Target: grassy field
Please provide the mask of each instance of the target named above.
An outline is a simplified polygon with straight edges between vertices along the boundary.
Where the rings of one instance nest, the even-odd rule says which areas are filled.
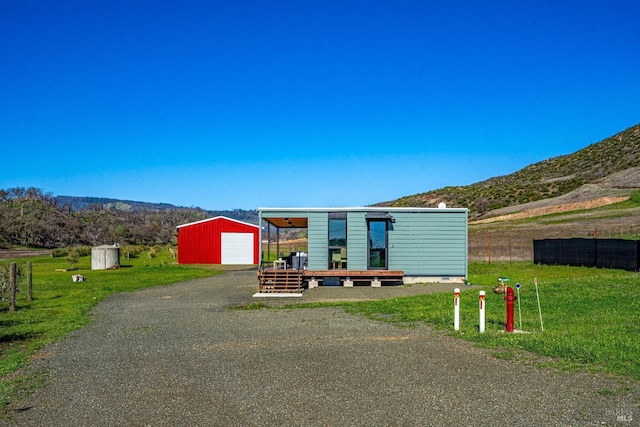
[[[138,257],[130,259],[121,259],[122,269],[91,271],[91,256],[81,257],[72,271],[58,271],[71,267],[65,257],[55,258],[48,256],[14,260],[24,269],[20,291],[17,295],[15,312],[8,312],[9,303],[5,299],[0,306],[0,407],[6,404],[8,400],[32,386],[33,378],[26,378],[13,374],[21,367],[28,363],[30,356],[40,348],[87,324],[90,320],[90,309],[111,294],[132,291],[145,287],[165,285],[191,279],[210,276],[219,273],[208,268],[177,265],[167,250],[157,252],[152,259],[147,252],[140,253]],[[26,261],[32,261],[33,281],[33,301],[27,301]],[[86,275],[87,281],[73,283],[72,274]],[[9,260],[1,263],[8,264]]]
[[[428,324],[453,336],[471,341],[491,350],[496,357],[546,365],[566,370],[599,371],[640,380],[640,277],[637,273],[619,270],[576,267],[535,265],[530,262],[500,262],[491,264],[476,262],[469,265],[469,280],[472,287],[461,285],[461,297],[460,308],[461,318],[459,331],[453,331],[453,294],[444,293],[349,303],[314,303],[280,307],[285,309],[330,306],[340,306],[347,312],[404,327],[412,327],[420,323]],[[504,295],[492,292],[500,277],[510,278],[507,284],[515,288],[516,282],[521,284],[515,306],[515,328],[525,333],[504,333]],[[486,291],[486,333],[479,333],[479,290]],[[534,278],[538,278],[538,294],[534,285]],[[540,299],[540,312],[538,308],[538,295]],[[254,308],[264,307],[258,304]]]
[[[459,332],[453,331],[453,294],[434,294],[377,301],[342,304],[346,311],[371,318],[403,325],[412,325],[423,322],[493,350],[496,356],[510,359],[531,358],[533,352],[537,363],[546,363],[566,369],[595,370],[640,379],[640,277],[637,273],[618,270],[557,266],[541,266],[526,262],[512,263],[471,263],[469,282],[482,287],[473,289],[461,285],[461,324]],[[520,282],[519,299],[515,304],[515,327],[529,333],[504,334],[504,295],[493,293],[493,287],[498,284],[498,277],[509,277],[511,287]],[[479,333],[478,293],[479,289],[486,290],[486,330],[484,334]],[[542,331],[534,282],[534,278],[538,278],[538,286],[544,331]]]

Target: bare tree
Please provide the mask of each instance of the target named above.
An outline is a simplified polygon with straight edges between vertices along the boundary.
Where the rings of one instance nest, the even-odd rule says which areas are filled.
[[[487,212],[488,206],[488,202],[487,198],[483,197],[481,197],[476,200],[476,208],[478,212],[482,215]]]

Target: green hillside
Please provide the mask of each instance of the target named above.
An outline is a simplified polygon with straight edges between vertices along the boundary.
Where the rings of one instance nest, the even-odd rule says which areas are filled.
[[[470,209],[472,216],[480,215],[487,211],[545,199],[562,195],[577,189],[585,184],[597,182],[615,173],[640,166],[640,123],[604,140],[589,146],[572,154],[557,157],[536,163],[512,174],[496,177],[466,186],[452,186],[404,197],[391,201],[378,204],[378,206],[413,207],[435,207],[440,202],[444,202],[451,207],[465,207]]]

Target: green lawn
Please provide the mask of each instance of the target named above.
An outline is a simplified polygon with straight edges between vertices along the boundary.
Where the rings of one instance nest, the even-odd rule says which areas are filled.
[[[0,306],[0,379],[0,407],[30,386],[28,383],[34,380],[11,374],[26,364],[33,353],[47,344],[59,339],[71,331],[86,325],[90,320],[90,309],[111,294],[131,291],[145,287],[166,285],[191,279],[210,276],[220,273],[204,267],[177,265],[165,249],[150,259],[147,252],[141,253],[137,258],[121,259],[122,269],[91,271],[91,256],[81,257],[72,271],[57,271],[71,267],[64,257],[58,258],[45,257],[29,258],[33,267],[33,301],[27,301],[26,270],[26,259],[15,260],[23,269],[23,278],[20,291],[17,295],[15,312],[8,312],[8,300],[3,301]],[[72,274],[80,274],[86,277],[86,281],[73,283]]]
[[[458,337],[473,341],[484,347],[494,349],[497,356],[509,358],[530,357],[531,353],[548,357],[538,359],[566,369],[588,369],[628,376],[640,380],[640,279],[637,273],[618,270],[556,266],[542,266],[523,263],[474,263],[470,265],[470,283],[481,286],[478,290],[461,285],[461,325],[459,331],[453,331],[453,294],[434,294],[377,301],[342,304],[346,311],[365,315],[374,319],[409,325],[424,322]],[[524,334],[508,334],[503,332],[504,314],[504,296],[492,292],[499,276],[511,278],[509,285],[521,284],[519,301],[515,303],[515,328],[520,329],[519,303]],[[486,291],[486,332],[479,334],[478,292],[481,288]],[[544,331],[542,331],[534,283],[534,278],[538,278],[538,286]]]
[[[351,303],[313,303],[279,307],[285,309],[339,306],[349,313],[395,324],[402,327],[411,327],[423,322],[456,337],[472,341],[483,347],[489,348],[498,357],[548,365],[567,370],[592,370],[640,379],[640,274],[628,271],[577,267],[535,265],[529,262],[499,263],[488,264],[477,262],[469,265],[469,279],[474,288],[461,284],[460,331],[453,331],[454,313],[452,292]],[[507,284],[514,288],[520,282],[519,299],[515,304],[515,328],[526,333],[504,333],[504,295],[492,292],[500,276],[511,279]],[[486,291],[486,318],[485,333],[479,333],[479,290]],[[542,331],[534,279],[537,278],[544,331]],[[246,309],[260,309],[266,306],[255,304]],[[427,283],[412,286],[429,286]]]

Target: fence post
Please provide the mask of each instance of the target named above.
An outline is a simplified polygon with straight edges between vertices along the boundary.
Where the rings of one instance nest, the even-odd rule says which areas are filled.
[[[10,288],[10,296],[9,311],[14,313],[15,309],[16,286],[16,263],[11,261],[10,266],[10,272],[9,276]]]
[[[28,301],[32,301],[33,297],[32,292],[32,262],[28,260],[27,265],[27,288],[28,293],[27,297]]]
[[[512,261],[512,242],[511,235],[509,232],[508,236],[508,240],[509,256],[509,262],[511,265]]]
[[[491,262],[491,235],[492,234],[488,233],[488,263],[490,266]]]

